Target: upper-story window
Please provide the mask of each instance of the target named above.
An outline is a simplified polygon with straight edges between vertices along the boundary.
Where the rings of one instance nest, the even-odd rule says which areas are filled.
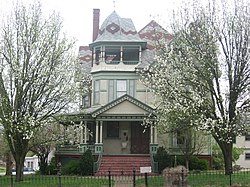
[[[100,80],[95,80],[94,83],[94,104],[99,104],[100,102]]]
[[[88,95],[84,95],[82,99],[82,106],[83,108],[87,108],[90,107],[90,94],[86,94]]]
[[[95,57],[95,63],[98,64],[99,64],[99,63],[101,59],[101,47],[96,47],[95,50],[95,55],[94,53]]]
[[[135,64],[139,62],[139,54],[140,50],[139,46],[124,46],[123,49],[123,63],[126,64]]]
[[[112,64],[119,63],[121,59],[121,47],[119,46],[105,46],[105,62],[108,64]]]
[[[122,96],[123,95],[127,94],[133,96],[135,95],[135,80],[109,80],[108,85],[108,98],[109,102],[113,101],[113,100]]]
[[[117,98],[123,96],[121,95],[125,95],[127,92],[127,81],[125,80],[117,80],[117,89],[116,94]]]
[[[94,61],[97,65],[101,61],[105,61],[106,64],[118,64],[121,62],[124,64],[135,64],[139,63],[140,59],[141,46],[125,45],[109,45],[107,46],[99,46],[94,48]]]

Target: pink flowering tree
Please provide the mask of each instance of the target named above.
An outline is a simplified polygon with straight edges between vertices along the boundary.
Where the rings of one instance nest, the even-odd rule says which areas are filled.
[[[250,15],[247,4],[243,1],[231,3],[213,1],[205,7],[196,4],[190,9],[184,9],[179,15],[181,19],[176,20],[173,28],[174,38],[168,45],[162,45],[154,63],[149,67],[141,71],[142,78],[142,82],[151,89],[156,96],[157,100],[156,119],[158,123],[158,128],[164,132],[170,131],[174,128],[180,128],[189,126],[197,130],[203,131],[212,135],[221,149],[224,157],[225,174],[230,174],[232,167],[232,150],[235,137],[246,133],[249,126],[247,122],[247,115],[249,108],[250,64],[249,42],[250,40]],[[145,122],[150,123],[149,119]]]

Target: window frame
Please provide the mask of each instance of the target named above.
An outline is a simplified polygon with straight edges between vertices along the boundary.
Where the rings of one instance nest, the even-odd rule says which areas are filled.
[[[245,153],[245,160],[250,160],[250,153]]]
[[[94,83],[94,104],[99,104],[100,102],[100,80],[95,80]]]
[[[107,132],[106,137],[108,138],[112,138],[116,139],[120,138],[120,125],[118,121],[108,121],[107,124]]]
[[[116,98],[118,98],[126,94],[127,94],[128,89],[127,80],[121,79],[117,80],[116,81]],[[121,83],[123,84],[118,84]]]

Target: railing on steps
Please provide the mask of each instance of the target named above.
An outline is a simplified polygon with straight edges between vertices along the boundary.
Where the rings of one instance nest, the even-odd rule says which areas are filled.
[[[152,172],[157,173],[158,173],[158,162],[155,162],[154,159],[154,154],[150,154],[151,164],[152,168]]]
[[[95,173],[99,171],[97,170],[99,170],[102,158],[102,154],[100,153],[98,156],[98,158],[96,162],[94,162],[93,169],[94,174]]]

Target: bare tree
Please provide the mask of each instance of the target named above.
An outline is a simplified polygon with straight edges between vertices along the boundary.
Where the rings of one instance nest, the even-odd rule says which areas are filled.
[[[46,123],[47,119],[54,115],[64,111],[70,110],[69,106],[76,94],[74,80],[74,65],[76,58],[72,51],[74,42],[68,40],[62,33],[62,20],[55,12],[45,19],[39,2],[35,0],[35,3],[29,6],[17,5],[15,9],[1,29],[1,48],[0,52],[3,58],[0,74],[0,94],[1,98],[0,115],[0,121],[4,128],[7,141],[16,164],[16,180],[19,181],[23,179],[23,169],[25,156],[29,149],[29,144],[30,140],[34,135],[34,131]]]
[[[243,0],[238,2],[214,1],[210,2],[206,7],[194,3],[192,9],[183,9],[180,20],[176,20],[173,28],[175,37],[171,43],[162,49],[162,53],[158,57],[156,63],[144,72],[143,78],[143,82],[150,87],[159,98],[159,106],[157,110],[159,127],[167,128],[177,125],[171,116],[176,115],[175,119],[190,118],[190,126],[211,133],[221,149],[224,157],[225,174],[230,174],[232,171],[232,154],[233,142],[236,136],[241,135],[248,130],[248,124],[244,119],[246,114],[249,110],[250,63],[249,59],[250,23],[250,14],[248,8],[248,3]]]

